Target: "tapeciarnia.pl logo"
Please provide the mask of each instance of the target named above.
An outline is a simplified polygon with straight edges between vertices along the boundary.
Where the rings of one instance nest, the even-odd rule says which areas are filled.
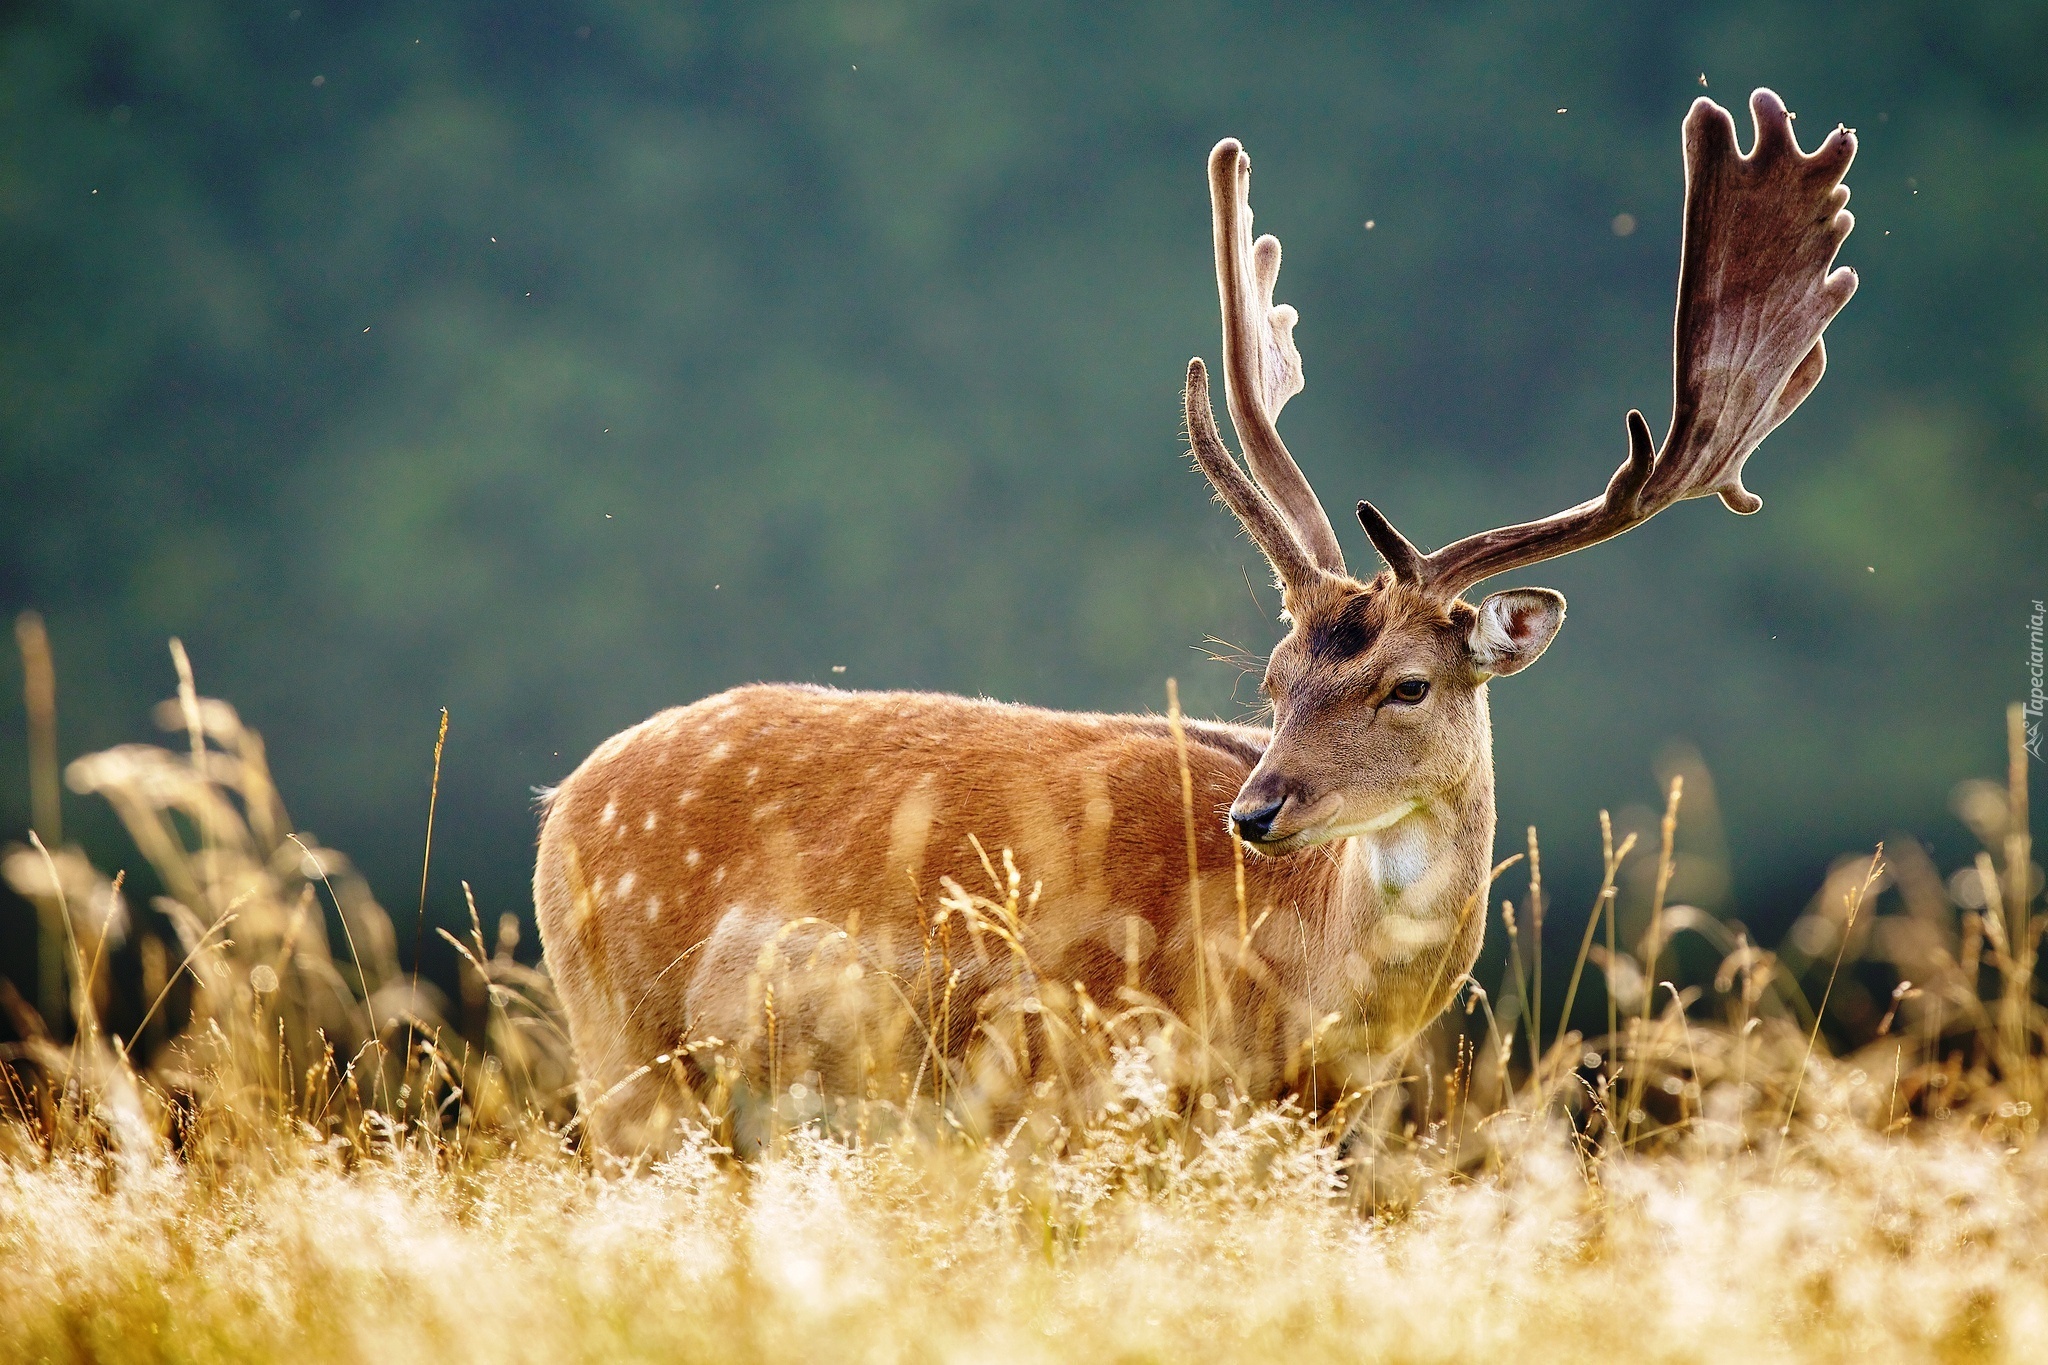
[[[2045,702],[2048,698],[2044,693],[2044,653],[2043,642],[2044,618],[2048,618],[2048,605],[2038,599],[2032,603],[2033,609],[2029,624],[2030,644],[2028,662],[2030,685],[2028,698],[2023,707],[2025,718],[2025,746],[2028,753],[2038,761],[2042,756],[2042,722]]]

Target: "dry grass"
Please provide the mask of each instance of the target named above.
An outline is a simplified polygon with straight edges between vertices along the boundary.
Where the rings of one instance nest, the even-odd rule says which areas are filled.
[[[1856,1129],[1809,1148],[1779,1171],[1771,1155],[1700,1151],[1606,1163],[1596,1183],[1555,1133],[1479,1180],[1436,1182],[1404,1218],[1362,1218],[1335,1192],[1330,1158],[1296,1134],[1260,1135],[1191,1171],[1116,1141],[1064,1160],[895,1146],[859,1152],[813,1136],[792,1140],[779,1158],[737,1171],[696,1147],[629,1181],[603,1177],[562,1153],[454,1170],[418,1151],[385,1151],[351,1173],[307,1142],[258,1175],[223,1182],[160,1159],[119,1175],[81,1157],[0,1166],[0,1245],[8,1287],[0,1349],[9,1359],[469,1359],[1248,1359],[1471,1360],[1516,1347],[1649,1360],[1812,1358],[1973,1359],[2023,1355],[2048,1325],[2048,1288],[2038,1266],[2048,1235],[2048,1172],[2034,1151],[2018,1156],[1963,1136],[1896,1145]],[[1274,1169],[1253,1157],[1273,1135],[1292,1159]]]
[[[181,659],[181,694],[160,715],[182,744],[118,748],[74,763],[69,781],[110,801],[166,891],[156,905],[178,947],[139,946],[147,1020],[126,1040],[106,1034],[109,959],[131,925],[120,887],[46,830],[4,865],[61,940],[63,1038],[11,989],[0,992],[25,1040],[0,1061],[0,1360],[743,1359],[1474,1359],[1508,1352],[1641,1359],[1992,1359],[2026,1355],[2048,1329],[2048,1150],[2037,1142],[2045,1020],[2033,992],[2040,878],[2026,836],[2025,766],[1958,794],[1986,853],[1945,880],[1915,847],[1844,861],[1778,956],[1673,897],[1679,795],[1642,853],[1609,842],[1609,888],[1574,941],[1568,998],[1599,985],[1613,1022],[1601,1036],[1556,1032],[1575,1000],[1537,1008],[1544,900],[1533,885],[1513,913],[1511,980],[1491,999],[1476,987],[1386,1085],[1312,1108],[1242,1102],[1198,1030],[1141,1003],[1074,1013],[1076,1075],[1006,1108],[987,1099],[999,1072],[972,1062],[821,1114],[816,1095],[778,1075],[765,1155],[736,1162],[728,1107],[682,1125],[670,1156],[620,1164],[585,1148],[547,978],[515,961],[516,921],[465,935],[461,998],[448,1002],[400,972],[393,924],[339,855],[293,833],[252,732],[193,686]],[[953,920],[1029,943],[1014,880],[991,869],[996,897],[953,896],[935,912],[934,942]],[[1818,1025],[1843,990],[1910,978],[1837,1057]],[[1681,942],[1710,945],[1719,970],[1670,984]]]

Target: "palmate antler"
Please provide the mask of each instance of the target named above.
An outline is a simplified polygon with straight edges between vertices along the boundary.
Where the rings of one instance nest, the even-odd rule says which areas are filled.
[[[1783,102],[1761,88],[1750,97],[1756,135],[1752,152],[1741,155],[1730,113],[1705,97],[1696,101],[1683,125],[1687,189],[1675,338],[1674,412],[1660,449],[1639,410],[1628,413],[1629,455],[1601,496],[1541,520],[1485,531],[1425,555],[1368,502],[1358,503],[1358,519],[1396,577],[1447,600],[1489,576],[1571,552],[1627,531],[1678,501],[1713,493],[1740,514],[1762,505],[1741,483],[1743,461],[1814,389],[1826,367],[1821,334],[1855,291],[1856,274],[1831,263],[1854,224],[1842,183],[1857,148],[1854,133],[1838,126],[1811,156],[1800,152]],[[1278,410],[1303,386],[1301,363],[1292,338],[1296,312],[1271,300],[1281,257],[1276,238],[1251,238],[1249,159],[1233,139],[1212,151],[1209,169],[1230,410],[1251,477],[1237,466],[1216,434],[1201,361],[1191,363],[1186,395],[1191,446],[1204,472],[1288,584],[1345,570],[1329,518],[1276,432]]]
[[[1810,393],[1826,369],[1822,332],[1853,294],[1857,281],[1851,268],[1829,269],[1854,224],[1843,179],[1856,151],[1855,135],[1839,125],[1811,156],[1800,152],[1784,104],[1772,91],[1759,88],[1750,98],[1756,136],[1750,155],[1740,155],[1730,113],[1706,98],[1697,99],[1684,124],[1687,194],[1675,337],[1674,413],[1660,450],[1639,410],[1626,417],[1631,451],[1602,496],[1538,521],[1489,530],[1422,555],[1368,502],[1358,504],[1359,520],[1396,575],[1447,599],[1495,574],[1569,553],[1627,531],[1678,501],[1713,493],[1737,513],[1753,513],[1763,505],[1740,481],[1745,459]]]

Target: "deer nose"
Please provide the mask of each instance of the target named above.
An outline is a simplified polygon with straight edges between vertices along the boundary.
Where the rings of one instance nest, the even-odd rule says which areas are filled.
[[[1240,838],[1247,842],[1258,843],[1265,841],[1270,833],[1273,822],[1285,803],[1285,797],[1261,808],[1243,811],[1233,808],[1230,818]]]

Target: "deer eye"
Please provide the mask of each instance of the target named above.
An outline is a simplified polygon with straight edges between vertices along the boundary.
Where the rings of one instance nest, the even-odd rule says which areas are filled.
[[[1390,693],[1390,699],[1400,704],[1411,705],[1421,702],[1428,694],[1429,684],[1425,679],[1409,678],[1401,681],[1394,686]]]

